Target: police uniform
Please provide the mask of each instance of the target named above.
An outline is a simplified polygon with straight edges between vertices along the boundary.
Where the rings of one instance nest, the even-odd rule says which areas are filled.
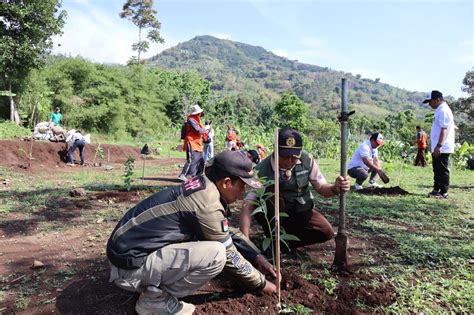
[[[265,277],[248,261],[254,261],[260,253],[255,245],[239,232],[230,231],[227,218],[230,214],[229,207],[221,197],[216,185],[205,176],[201,175],[193,178],[180,185],[156,193],[129,210],[116,226],[107,242],[107,256],[111,264],[111,280],[120,287],[127,290],[140,292],[149,285],[159,287],[176,297],[184,297],[192,293],[224,269],[229,272],[248,288],[255,290],[265,288]]]

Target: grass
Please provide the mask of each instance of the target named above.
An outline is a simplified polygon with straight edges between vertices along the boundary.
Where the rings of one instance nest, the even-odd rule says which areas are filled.
[[[404,164],[404,172],[399,176],[400,167],[393,167],[393,173],[387,175],[396,179],[392,185],[396,185],[400,177],[400,186],[412,194],[407,196],[387,196],[363,195],[351,192],[347,194],[348,229],[356,235],[385,241],[395,247],[386,255],[378,251],[376,255],[362,254],[362,261],[371,265],[376,265],[384,259],[384,268],[377,267],[369,269],[371,273],[383,276],[395,287],[396,301],[382,311],[389,313],[474,313],[474,276],[472,262],[474,255],[473,229],[474,207],[472,203],[472,193],[474,186],[472,180],[472,171],[451,168],[451,183],[448,200],[427,199],[426,194],[431,190],[433,173],[431,167],[423,168]],[[337,176],[339,166],[329,160],[320,160],[318,164],[329,182]],[[338,208],[338,202],[334,200],[330,201],[317,197],[318,201],[323,202],[325,211],[334,213]]]
[[[347,210],[349,238],[364,240],[368,245],[359,255],[360,262],[367,266],[360,271],[371,275],[372,281],[352,280],[349,285],[355,289],[361,287],[377,290],[382,284],[388,284],[395,289],[394,303],[376,311],[395,314],[420,313],[430,314],[443,313],[474,313],[474,276],[472,260],[474,256],[473,229],[474,208],[472,198],[474,186],[471,171],[452,169],[450,196],[448,200],[428,199],[426,194],[431,188],[433,174],[431,168],[423,168],[405,165],[401,176],[396,164],[389,173],[392,181],[388,186],[396,185],[399,177],[401,187],[412,194],[405,196],[370,196],[351,192],[347,194]],[[82,246],[103,246],[111,231],[96,222],[114,223],[133,203],[103,204],[83,212],[78,211],[74,221],[49,220],[41,215],[41,209],[56,210],[60,201],[73,203],[78,201],[67,194],[73,188],[84,187],[88,193],[102,191],[123,189],[122,168],[118,166],[111,171],[106,171],[100,168],[89,168],[69,174],[58,173],[57,177],[45,179],[22,173],[15,173],[7,169],[0,170],[3,177],[13,179],[9,185],[0,188],[0,219],[11,219],[23,214],[25,224],[32,220],[39,224],[27,233],[63,233],[77,225],[93,225]],[[13,275],[0,277],[0,301],[7,299],[12,291],[16,292],[13,303],[18,311],[31,309],[31,298],[36,292],[40,275],[24,279],[14,288],[10,287],[9,282],[20,275]],[[314,272],[311,262],[305,261],[297,266],[302,278],[317,284],[331,296],[336,296],[339,283],[338,278],[326,270],[318,274]],[[338,198],[326,199],[314,194],[318,208],[337,227]],[[72,265],[58,270],[54,275],[41,281],[52,283],[59,288],[69,279],[80,276],[82,271]],[[339,165],[336,161],[323,159],[317,161],[327,180],[333,182],[338,173]],[[156,177],[176,170],[178,165],[162,166],[146,165],[145,177]],[[288,312],[303,314],[312,312],[303,305],[285,301],[284,309]],[[139,159],[132,179],[134,188],[141,188],[142,165]],[[368,305],[364,305],[364,301],[357,301],[357,306],[365,313],[375,311]],[[145,195],[163,188],[151,185],[145,181]],[[317,262],[320,269],[330,268],[324,261]],[[53,303],[54,297],[43,298],[43,303]],[[77,258],[83,255],[81,248],[77,248]]]

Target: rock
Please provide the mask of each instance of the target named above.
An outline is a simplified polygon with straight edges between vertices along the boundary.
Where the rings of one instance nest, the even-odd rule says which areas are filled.
[[[104,222],[104,219],[103,218],[99,218],[96,222],[98,224],[100,224]]]
[[[104,168],[106,171],[111,171],[113,168],[113,166],[109,165],[105,165]]]
[[[74,188],[76,189],[72,189],[69,193],[71,197],[79,197],[86,196],[86,191],[82,188]]]
[[[33,269],[37,269],[42,268],[44,267],[44,263],[43,263],[40,261],[35,260],[32,267]]]

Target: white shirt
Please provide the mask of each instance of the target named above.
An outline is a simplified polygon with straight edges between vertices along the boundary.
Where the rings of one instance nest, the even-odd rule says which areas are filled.
[[[205,129],[208,133],[208,135],[211,143],[213,141],[214,135],[214,129],[209,125],[205,125]]]
[[[430,135],[431,143],[431,151],[433,152],[435,148],[439,141],[440,132],[442,128],[447,128],[447,133],[445,139],[442,146],[439,151],[442,153],[454,153],[455,139],[454,121],[452,112],[446,102],[442,102],[435,110],[434,114],[434,118],[432,126]]]
[[[374,157],[378,157],[378,150],[377,148],[373,149],[370,140],[366,140],[366,141],[360,144],[354,153],[349,163],[348,168],[349,169],[356,167],[361,167],[366,170],[370,168],[364,163],[363,158],[366,157],[372,162],[373,162]]]
[[[70,144],[71,145],[77,140],[84,140],[84,138],[81,133],[76,132],[76,131],[74,128],[67,133],[66,143]]]

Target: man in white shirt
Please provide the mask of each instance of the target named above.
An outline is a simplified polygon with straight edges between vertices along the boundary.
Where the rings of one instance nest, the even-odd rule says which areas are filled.
[[[348,166],[348,175],[357,180],[354,187],[357,191],[363,188],[362,184],[370,175],[368,187],[380,187],[375,181],[378,179],[378,174],[381,170],[382,163],[378,158],[378,148],[384,144],[383,137],[380,133],[377,132],[372,134],[370,138],[358,146],[351,159]]]
[[[79,129],[75,130],[74,128],[67,133],[66,144],[69,145],[68,156],[68,160],[70,161],[66,164],[69,166],[75,167],[74,160],[74,152],[77,148],[79,149],[80,157],[80,165],[84,165],[84,156],[83,154],[84,148],[86,144],[86,140]]]
[[[431,197],[444,198],[448,197],[447,191],[448,192],[450,176],[449,163],[449,158],[450,154],[454,153],[455,137],[455,126],[452,112],[448,105],[443,98],[443,94],[437,90],[433,90],[427,99],[423,101],[424,104],[428,103],[430,107],[434,109],[434,118],[430,135],[431,143],[432,158],[434,177],[434,183],[433,190],[427,195]]]

